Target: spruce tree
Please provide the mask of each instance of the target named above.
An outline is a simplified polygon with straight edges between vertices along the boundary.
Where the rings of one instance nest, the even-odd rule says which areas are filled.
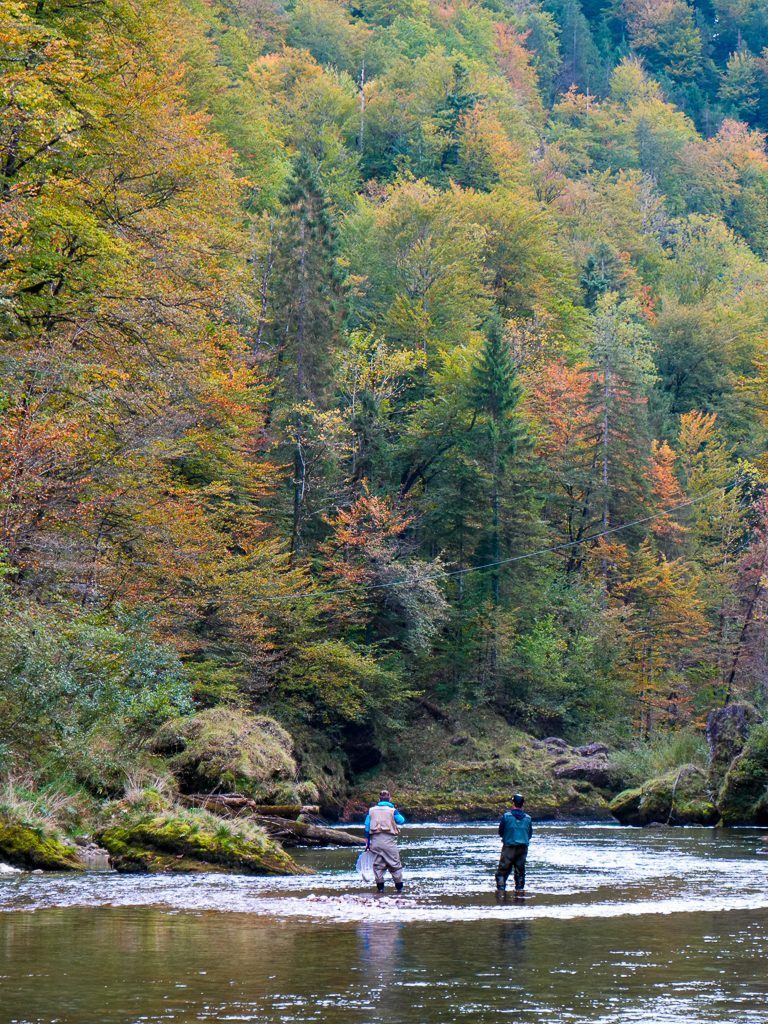
[[[278,232],[273,289],[272,339],[285,388],[298,400],[319,400],[328,382],[330,370],[330,356],[340,321],[341,282],[337,264],[337,234],[326,196],[310,159],[303,152],[297,159],[293,176],[285,194]]]
[[[477,455],[485,461],[491,484],[490,502],[491,506],[490,526],[488,532],[490,561],[497,562],[502,558],[502,542],[501,505],[505,474],[510,463],[523,443],[525,429],[516,413],[521,397],[516,370],[498,318],[494,318],[489,324],[482,352],[473,374],[471,398],[478,425],[477,438],[479,442]],[[495,608],[499,605],[499,571],[496,567],[492,572],[492,597]]]

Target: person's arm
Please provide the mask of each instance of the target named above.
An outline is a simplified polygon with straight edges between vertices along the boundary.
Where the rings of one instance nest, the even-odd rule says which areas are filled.
[[[527,822],[528,828],[528,835],[529,843],[532,837],[532,820],[529,816],[528,824]]]
[[[394,816],[396,824],[399,826],[405,825],[405,819],[403,815],[397,810],[395,810]]]
[[[370,811],[366,816],[364,827],[365,832],[366,844],[367,849],[370,845]]]
[[[505,815],[502,815],[501,819],[499,824],[498,831],[499,836],[503,838],[504,834],[504,829]]]

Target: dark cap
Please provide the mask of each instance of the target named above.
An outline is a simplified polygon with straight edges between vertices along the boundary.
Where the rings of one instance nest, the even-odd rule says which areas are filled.
[[[515,807],[519,808],[523,806],[524,802],[524,797],[521,793],[516,793],[513,797],[513,802]]]

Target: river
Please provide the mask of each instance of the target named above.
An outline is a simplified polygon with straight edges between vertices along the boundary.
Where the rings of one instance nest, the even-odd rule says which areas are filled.
[[[354,854],[348,850],[300,851],[299,858],[314,874],[277,880],[239,876],[120,876],[111,872],[90,872],[82,876],[20,874],[0,875],[0,1023],[7,1024],[135,1024],[251,1021],[260,1024],[465,1024],[615,1024],[768,1023],[768,856],[759,856],[764,830],[658,829],[638,830],[599,825],[537,826],[529,860],[529,899],[498,901],[492,889],[498,842],[493,826],[475,825],[406,827],[402,844],[407,890],[402,897],[375,897],[353,872]]]

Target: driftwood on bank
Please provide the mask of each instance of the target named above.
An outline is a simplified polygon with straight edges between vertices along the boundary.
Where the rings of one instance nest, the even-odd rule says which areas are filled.
[[[366,845],[362,838],[340,830],[299,821],[293,821],[273,816],[253,815],[252,820],[263,827],[270,837],[277,840],[285,847],[304,846],[327,846],[331,845],[349,847]]]
[[[319,815],[319,807],[315,805],[272,805],[260,804],[253,799],[240,794],[229,794],[213,793],[185,795],[180,798],[182,802],[188,806],[196,806],[203,807],[213,813],[218,813],[228,816],[237,816],[244,813],[251,814],[264,814],[291,820],[298,819],[300,815]]]
[[[349,833],[305,821],[297,820],[300,815],[317,814],[320,809],[315,805],[295,805],[275,806],[259,804],[251,798],[236,794],[195,794],[181,797],[182,802],[189,806],[197,806],[225,817],[246,817],[262,827],[269,836],[287,847],[306,846],[326,846],[331,845],[348,847],[364,845],[364,839]]]

